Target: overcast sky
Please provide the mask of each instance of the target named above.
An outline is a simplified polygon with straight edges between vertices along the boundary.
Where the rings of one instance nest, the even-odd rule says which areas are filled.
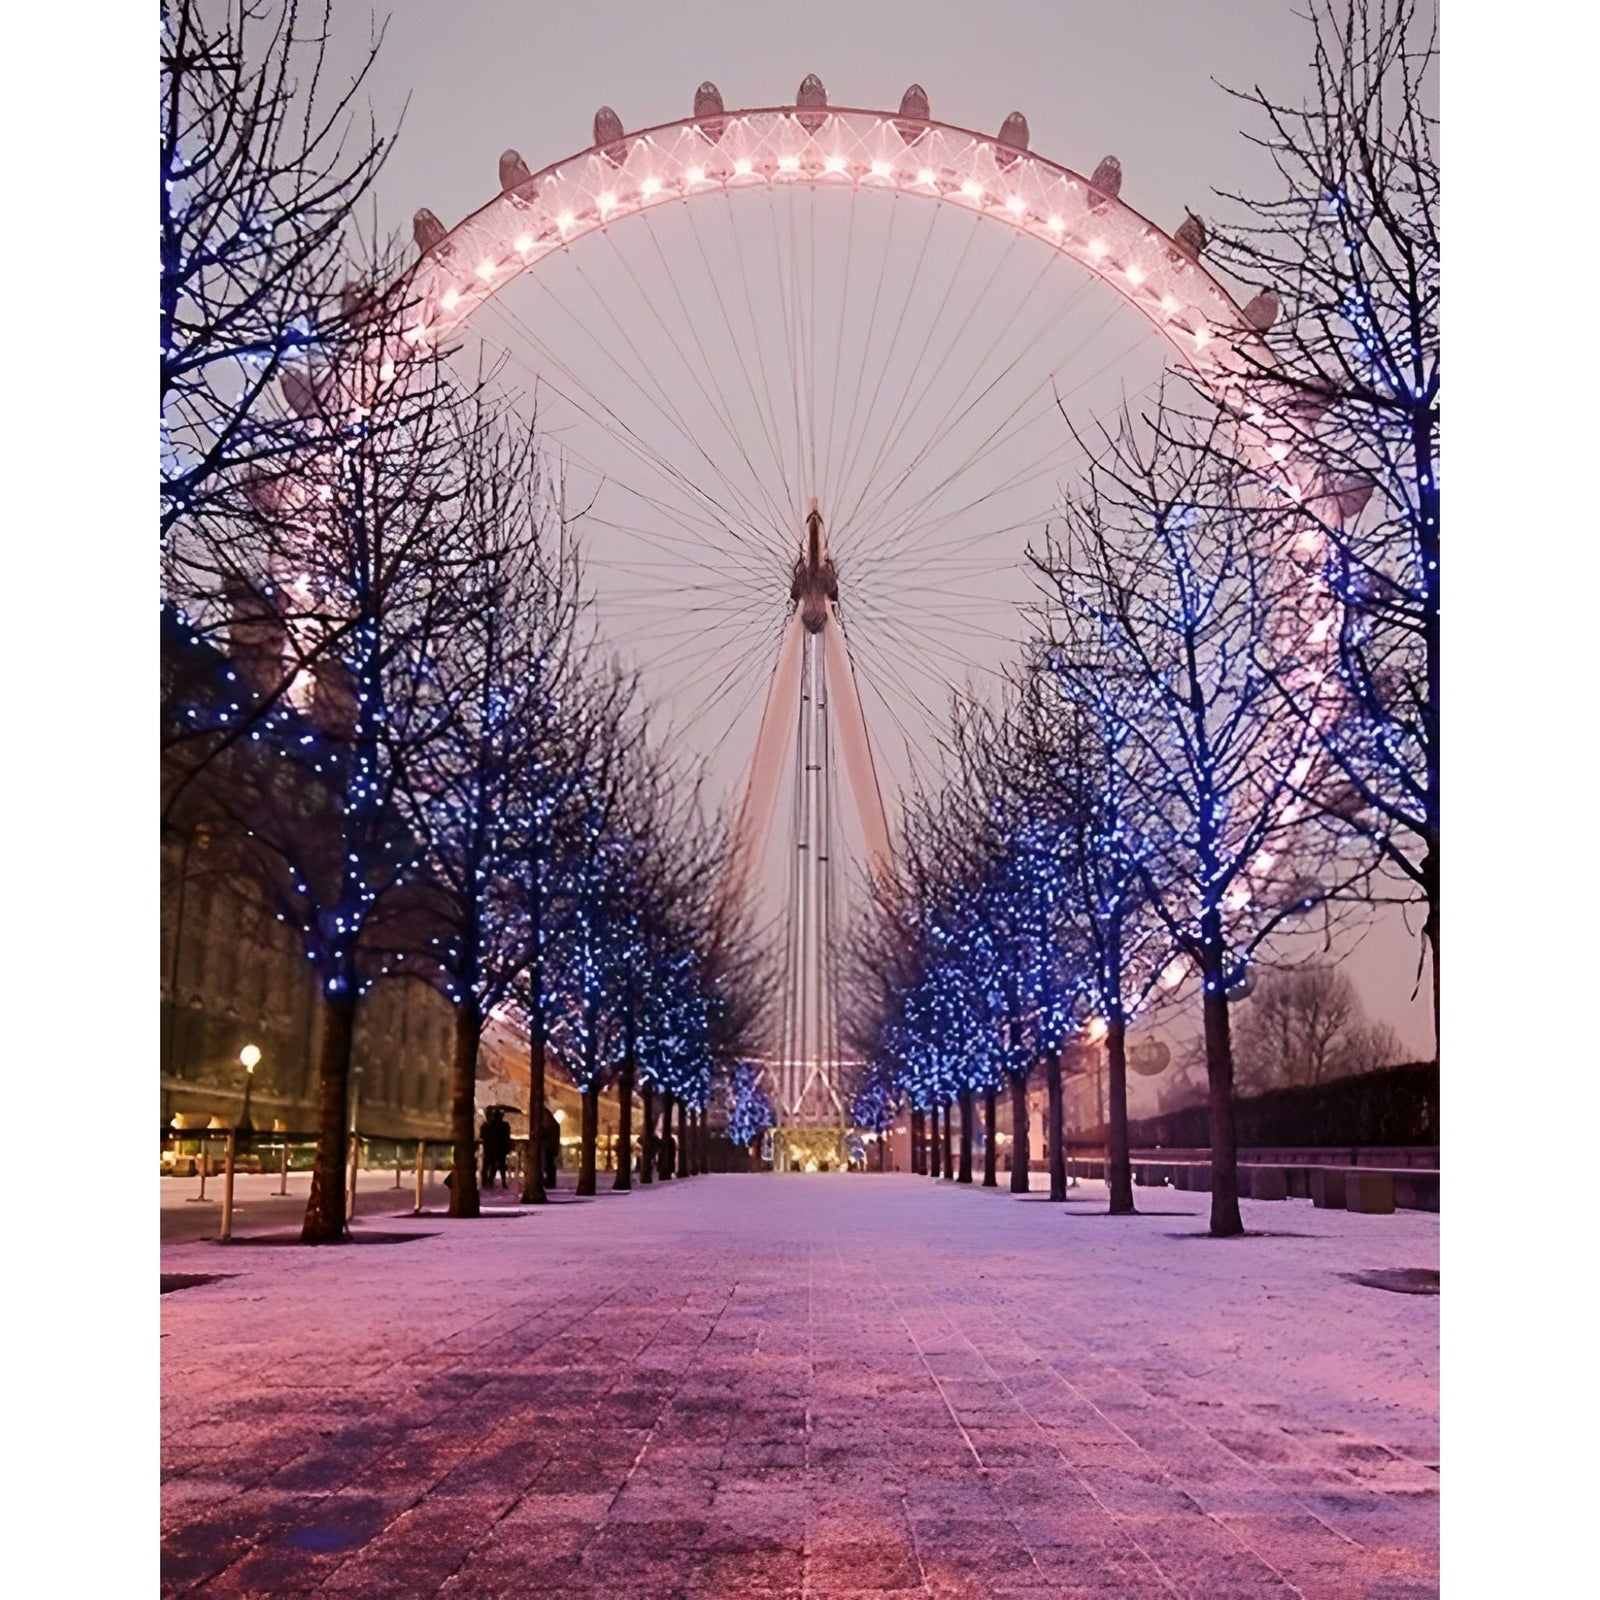
[[[1086,173],[1108,152],[1123,162],[1123,200],[1171,230],[1187,208],[1212,214],[1214,189],[1263,190],[1271,183],[1262,157],[1240,134],[1244,110],[1219,87],[1262,85],[1281,97],[1297,97],[1306,78],[1307,27],[1286,0],[1150,0],[1120,5],[1062,0],[955,5],[943,0],[776,5],[767,0],[699,0],[679,5],[552,5],[515,0],[402,0],[394,7],[370,92],[380,130],[402,120],[398,144],[377,185],[379,228],[406,232],[419,205],[451,225],[495,195],[499,153],[516,147],[534,170],[587,147],[595,108],[608,103],[630,131],[688,115],[700,81],[715,80],[729,108],[789,103],[806,72],[819,74],[834,105],[893,108],[911,81],[925,86],[934,118],[993,134],[1013,109],[1027,115],[1033,150]],[[1394,1026],[1414,1052],[1430,1053],[1427,1006],[1413,999],[1415,941],[1393,918],[1368,936],[1347,964],[1373,1016]],[[1095,347],[1096,374],[1084,404],[1100,411],[1151,376],[1149,347],[1123,355],[1115,342]],[[960,615],[973,638],[997,636],[976,666],[1004,656],[1012,632],[1006,576],[1000,573]],[[335,62],[348,70],[382,13],[357,0],[334,0]],[[878,711],[864,688],[875,738],[924,737],[886,679]],[[742,763],[760,709],[717,729],[730,775]],[[1008,567],[1019,570],[1024,537],[1003,552]],[[894,676],[914,697],[913,667],[902,664]],[[903,760],[889,751],[884,758],[892,777],[903,775]],[[507,299],[535,321],[536,301]],[[945,652],[966,651],[952,633]]]

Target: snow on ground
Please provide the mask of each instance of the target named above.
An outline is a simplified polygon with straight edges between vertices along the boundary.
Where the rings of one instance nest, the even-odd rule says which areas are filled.
[[[1438,1299],[1353,1283],[1345,1273],[1438,1267],[1438,1215],[1360,1216],[1295,1202],[1242,1202],[1253,1237],[1219,1242],[1204,1234],[1207,1195],[1136,1190],[1143,1216],[1108,1218],[1100,1185],[1084,1184],[1065,1205],[905,1176],[707,1176],[475,1222],[409,1216],[406,1196],[367,1187],[360,1234],[428,1238],[321,1249],[191,1241],[163,1247],[162,1272],[231,1275],[163,1297],[164,1590],[171,1595],[405,1597],[662,1600],[666,1597],[984,1597],[1400,1600],[1437,1594]],[[273,1224],[293,1202],[241,1206],[240,1228]]]

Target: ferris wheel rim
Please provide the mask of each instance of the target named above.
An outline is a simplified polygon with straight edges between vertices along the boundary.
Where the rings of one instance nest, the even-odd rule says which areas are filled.
[[[1253,370],[1267,349],[1236,299],[1204,264],[1149,218],[1065,164],[957,124],[874,108],[783,104],[675,119],[591,144],[505,188],[446,231],[398,281],[403,303],[418,307],[418,317],[398,337],[414,350],[438,346],[508,285],[587,236],[633,216],[708,196],[802,188],[817,192],[907,194],[998,223],[1078,264],[1135,309],[1209,387],[1220,393]],[[1082,193],[1085,208],[1102,220],[1100,233],[1088,239],[1070,231],[1063,217],[1016,210],[994,192],[968,193],[955,183],[904,182],[900,173],[856,172],[822,162],[777,172],[748,169],[718,179],[702,167],[699,181],[684,182],[685,171],[645,193],[646,178],[624,193],[599,191],[593,215],[573,211],[554,239],[530,233],[530,196],[564,181],[563,172],[584,163],[600,163],[619,174],[636,152],[693,134],[709,153],[723,149],[730,133],[764,118],[799,128],[803,144],[814,145],[824,128],[862,119],[911,150],[929,134],[965,141],[969,150],[1009,177],[1022,171]],[[1105,240],[1106,218],[1115,222],[1124,238],[1144,247],[1148,268]],[[1185,302],[1171,292],[1176,281],[1196,290]]]

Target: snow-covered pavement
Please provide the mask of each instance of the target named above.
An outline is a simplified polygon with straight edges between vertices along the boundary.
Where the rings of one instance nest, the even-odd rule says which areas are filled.
[[[1345,1275],[1438,1267],[1438,1215],[1355,1216],[1298,1202],[1243,1202],[1250,1238],[1215,1242],[1203,1233],[1208,1195],[1136,1190],[1145,1216],[1107,1218],[1101,1186],[1086,1183],[1065,1206],[906,1176],[711,1176],[474,1222],[368,1214],[357,1229],[390,1241],[322,1250],[192,1241],[163,1248],[162,1273],[231,1275],[162,1298],[165,1592],[202,1595],[652,1600],[674,1597],[1192,1597],[1196,1600],[1295,1595],[1380,1600],[1437,1595],[1438,1298],[1371,1287]]]

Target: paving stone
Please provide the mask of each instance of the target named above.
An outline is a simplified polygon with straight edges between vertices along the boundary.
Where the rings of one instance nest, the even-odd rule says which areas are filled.
[[[567,1600],[1145,1600],[1268,1600],[1413,1600],[1438,1594],[1437,1297],[1378,1294],[1343,1275],[1437,1267],[1437,1215],[1360,1216],[1299,1201],[1243,1202],[1247,1224],[1270,1233],[1214,1249],[1203,1237],[1206,1196],[1166,1193],[1162,1210],[1187,1209],[1194,1224],[1135,1218],[1116,1230],[910,1177],[708,1178],[641,1191],[622,1205],[556,1206],[522,1227],[463,1224],[397,1252],[240,1251],[236,1275],[163,1301],[163,1593],[229,1600],[317,1593],[352,1600],[504,1600],[545,1593]],[[216,1247],[167,1246],[162,1271],[200,1271]],[[1078,1210],[1104,1192],[1084,1184]]]

